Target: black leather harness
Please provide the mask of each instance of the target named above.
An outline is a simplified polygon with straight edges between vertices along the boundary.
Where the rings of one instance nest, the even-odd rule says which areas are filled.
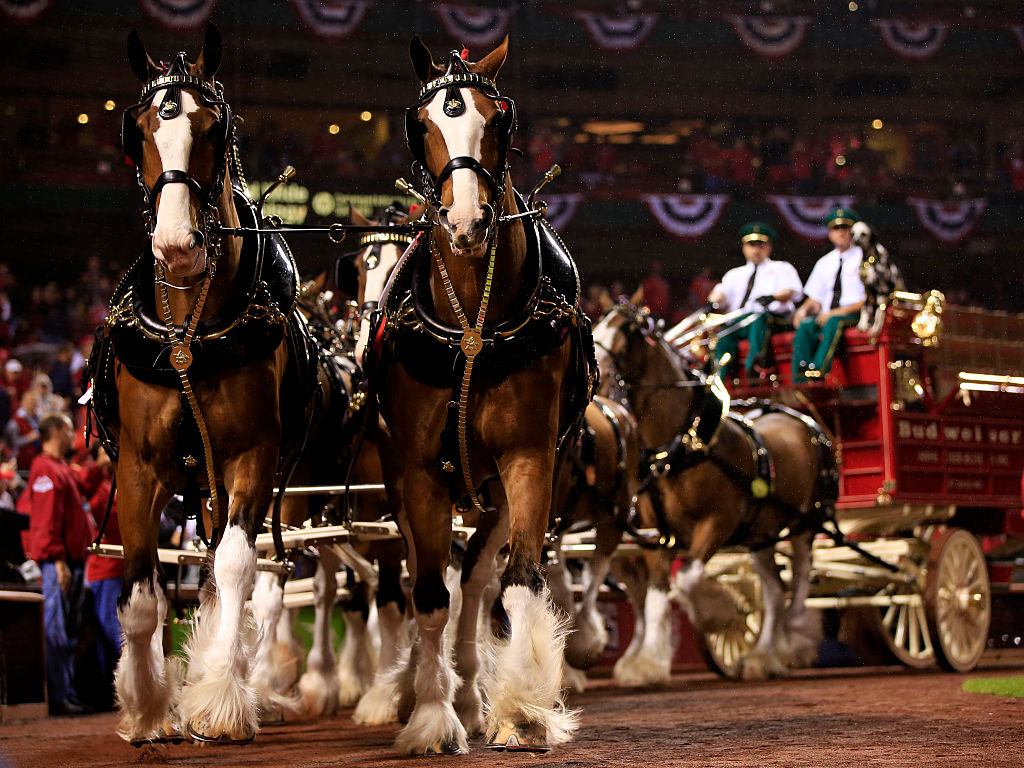
[[[590,321],[579,308],[580,284],[575,263],[561,240],[545,219],[523,219],[527,245],[526,266],[515,313],[482,327],[483,350],[476,355],[474,376],[492,386],[550,354],[571,338],[574,355],[570,377],[572,386],[563,422],[559,425],[559,448],[579,429],[584,411],[596,386],[597,372]],[[367,360],[381,352],[381,366],[398,361],[414,379],[429,386],[453,390],[439,460],[454,480],[462,475],[454,428],[457,394],[466,360],[461,347],[462,329],[438,320],[430,290],[431,255],[425,236],[417,249],[397,268],[371,322],[370,344],[380,349],[368,349]]]
[[[282,425],[285,431],[278,471],[295,462],[315,409],[311,407],[317,387],[318,348],[296,306],[298,288],[297,267],[284,239],[276,234],[245,236],[233,294],[216,316],[200,320],[191,348],[193,360],[188,372],[195,383],[270,357],[285,339],[291,357],[280,395]],[[114,365],[123,364],[138,380],[180,391],[180,379],[170,360],[172,338],[158,315],[154,295],[154,256],[149,250],[140,257],[118,285],[111,300],[109,317],[96,333],[93,348],[85,374],[92,387],[91,427],[115,462],[119,451],[113,428],[118,422],[119,407]],[[202,450],[196,447],[195,425],[189,408],[183,406],[180,455],[202,456]],[[234,188],[235,205],[244,226],[256,226],[256,206],[239,187]]]

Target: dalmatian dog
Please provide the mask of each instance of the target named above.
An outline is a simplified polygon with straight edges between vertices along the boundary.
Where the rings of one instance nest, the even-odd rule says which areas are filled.
[[[869,225],[862,221],[857,221],[852,228],[852,237],[854,244],[860,246],[863,252],[863,258],[860,269],[860,275],[865,287],[866,299],[857,326],[862,332],[869,332],[873,335],[878,333],[884,320],[886,307],[893,292],[904,289],[904,282],[898,266],[892,261],[886,248],[879,242],[875,232]]]

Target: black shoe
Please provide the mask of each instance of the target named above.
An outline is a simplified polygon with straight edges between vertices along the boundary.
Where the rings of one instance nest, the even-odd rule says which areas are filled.
[[[52,716],[72,716],[88,714],[92,711],[89,707],[67,700],[55,704],[51,704],[49,708],[49,714]]]

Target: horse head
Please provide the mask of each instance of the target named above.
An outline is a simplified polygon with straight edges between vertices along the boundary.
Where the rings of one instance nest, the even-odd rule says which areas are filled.
[[[628,304],[617,304],[609,309],[595,326],[593,332],[596,357],[600,373],[600,382],[599,394],[621,402],[633,382],[641,380],[647,370],[649,356],[658,345],[658,330],[654,319],[642,310]]]
[[[406,141],[415,159],[414,169],[422,178],[431,215],[444,230],[453,251],[468,256],[483,256],[500,216],[508,175],[508,154],[516,122],[514,102],[498,92],[494,80],[506,58],[508,38],[477,63],[464,60],[465,52],[452,51],[444,67],[437,65],[428,49],[417,37],[411,41],[410,55],[421,85],[418,103],[406,110]]]
[[[224,189],[227,172],[227,156],[233,136],[231,112],[223,97],[222,86],[214,79],[222,54],[221,38],[215,26],[209,23],[201,53],[193,64],[181,51],[169,62],[155,63],[147,53],[137,30],[132,30],[127,41],[128,59],[133,72],[144,85],[139,102],[125,111],[121,130],[124,151],[135,167],[144,193],[155,258],[175,277],[189,277],[204,271],[211,226],[217,223],[217,203]]]
[[[354,262],[358,277],[357,302],[359,309],[359,329],[356,344],[356,360],[361,361],[368,339],[370,314],[376,310],[389,278],[397,265],[403,253],[413,240],[412,236],[382,231],[366,234],[360,238],[360,249],[355,253]],[[389,227],[403,225],[416,218],[415,209],[408,213],[393,205],[386,208],[378,222],[373,222],[354,208],[350,208],[350,219],[353,224],[370,227],[375,223]]]

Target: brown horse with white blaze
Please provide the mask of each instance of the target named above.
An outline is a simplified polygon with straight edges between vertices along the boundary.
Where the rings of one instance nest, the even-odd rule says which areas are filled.
[[[507,40],[478,62],[468,62],[454,51],[444,67],[436,65],[427,47],[414,38],[410,54],[421,85],[419,101],[407,111],[407,134],[433,230],[395,273],[372,330],[369,356],[381,355],[375,371],[381,410],[402,461],[385,469],[387,484],[404,489],[399,523],[407,542],[418,633],[415,651],[415,705],[395,747],[409,753],[467,751],[467,733],[483,724],[491,747],[542,751],[569,738],[576,722],[562,704],[560,688],[564,627],[552,608],[540,559],[547,528],[559,443],[576,430],[593,385],[592,346],[588,320],[578,311],[579,283],[574,265],[545,221],[512,217],[527,210],[511,185],[507,158],[515,125],[514,102],[499,93],[493,81],[506,58]],[[505,636],[495,643],[494,676],[483,682],[483,697],[477,691],[475,649],[459,663],[462,681],[459,692],[444,640],[450,595],[443,576],[450,556],[452,499],[479,514],[488,533],[478,555],[488,566],[505,543],[511,554],[501,580],[501,600],[507,619]],[[481,699],[488,701],[481,719]]]
[[[122,735],[135,744],[189,735],[194,740],[239,743],[253,739],[258,727],[257,701],[249,678],[249,654],[244,605],[252,589],[257,563],[254,540],[262,524],[291,445],[302,445],[311,400],[293,361],[300,358],[293,312],[297,285],[294,263],[283,242],[265,235],[222,235],[221,227],[257,226],[257,217],[235,157],[232,117],[221,86],[214,78],[222,55],[220,33],[210,24],[200,56],[191,64],[181,52],[168,64],[158,65],[149,57],[136,30],[128,38],[128,59],[143,87],[139,102],[124,113],[123,140],[143,191],[152,244],[118,287],[92,356],[93,413],[108,451],[115,455],[119,515],[125,562],[124,586],[117,606],[125,642],[116,674]],[[211,496],[201,518],[215,550],[204,572],[199,617],[188,647],[189,667],[182,687],[175,665],[165,658],[161,640],[166,607],[157,564],[157,537],[160,512],[172,493],[184,493],[198,511],[200,493]]]

